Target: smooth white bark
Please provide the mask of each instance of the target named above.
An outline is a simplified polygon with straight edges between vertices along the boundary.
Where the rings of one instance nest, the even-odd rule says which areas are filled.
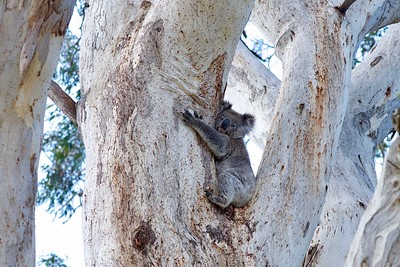
[[[0,32],[1,39],[0,44],[1,55],[0,60],[0,202],[0,266],[35,266],[34,225],[34,212],[37,178],[37,170],[40,148],[47,89],[58,60],[59,52],[65,31],[73,10],[74,3],[70,1],[54,1],[45,5],[43,1],[6,1],[0,8],[1,27]]]
[[[353,50],[356,50],[365,35],[370,32],[391,24],[396,23],[400,21],[400,2],[396,0],[379,0],[373,1],[364,0],[360,1],[355,1],[350,7],[346,13],[345,19],[349,21],[352,29],[352,32],[356,38],[352,38],[351,42]]]
[[[398,43],[394,38],[399,34],[394,31],[398,25],[391,27],[379,44],[365,60],[353,70],[351,92],[349,102],[355,104],[350,104],[345,117],[339,142],[339,150],[337,154],[325,204],[317,229],[310,246],[304,265],[309,266],[342,266],[361,217],[372,195],[376,183],[372,149],[387,133],[392,127],[388,120],[391,110],[400,103],[397,97],[398,88],[396,80],[399,76],[397,72],[397,47]],[[266,134],[259,129],[268,129],[279,87],[279,81],[263,66],[261,62],[239,43],[232,66],[228,82],[228,87],[225,98],[234,103],[239,110],[257,114],[257,127],[252,133],[251,140],[261,140],[262,145]],[[376,68],[371,62],[382,57],[381,68]],[[270,103],[262,108],[262,113],[258,107],[266,103]],[[369,115],[360,118],[360,113]],[[378,123],[367,123],[370,119]],[[365,121],[362,125],[360,119]],[[369,124],[368,128],[363,124]],[[386,91],[390,87],[391,91]]]
[[[351,248],[347,257],[345,266],[397,266],[400,261],[400,167],[400,139],[398,136],[390,148],[384,163],[382,174],[372,200],[361,220],[360,224],[353,241]],[[398,132],[400,128],[400,116],[398,110],[394,117],[395,127]]]
[[[280,45],[288,41],[293,43],[297,36],[300,28],[300,32],[306,29],[312,28],[315,32],[320,29],[329,31],[324,22],[324,19],[326,19],[325,14],[329,14],[329,16],[338,12],[332,6],[325,9],[321,6],[315,5],[312,3],[308,2],[306,7],[299,1],[290,1],[290,3],[285,1],[268,1],[267,3],[264,1],[257,1],[252,18],[255,23],[260,26],[263,32],[273,44],[277,44],[278,55],[282,53],[287,53],[287,49],[280,49]],[[345,47],[343,54],[345,54],[344,59],[345,66],[351,58],[345,55],[350,55],[360,41],[363,36],[361,31],[367,31],[373,29],[379,26],[384,19],[385,23],[391,23],[397,20],[397,2],[390,6],[393,7],[382,16],[383,20],[379,21],[373,19],[380,16],[377,14],[382,14],[382,5],[386,5],[390,2],[383,3],[383,4],[378,1],[370,4],[376,8],[375,12],[368,4],[371,9],[362,16],[368,17],[364,22],[360,22],[357,17],[350,18],[350,16],[357,16],[350,13],[346,13],[346,17],[342,20],[343,14],[339,16],[338,21],[342,21],[340,29],[343,35],[337,37],[342,40]],[[303,52],[290,55],[289,60],[295,61],[300,66],[298,72],[304,75],[304,66],[308,65],[303,63],[306,61],[301,57],[309,57],[311,53]],[[369,156],[368,160],[359,159],[358,161],[362,164],[361,169],[371,174],[373,173],[372,162],[371,158]],[[361,183],[365,189],[360,189],[360,192],[364,192],[370,190],[368,187],[373,187],[373,182],[371,185],[371,180],[373,176],[369,177],[364,172],[359,174],[367,179]],[[318,38],[314,38],[315,41],[335,46],[334,41],[326,39],[324,41],[324,36],[327,37],[324,33]],[[300,50],[305,46],[314,47],[314,44],[307,44],[307,38],[310,38],[311,34],[303,37],[305,43],[299,43],[295,49]],[[337,74],[338,68],[333,66],[335,62],[331,64],[326,64],[326,68],[329,68],[328,73]],[[361,216],[362,212],[362,206],[360,214],[358,213],[360,207],[349,207],[353,211],[349,216],[350,219],[353,213],[354,216]],[[329,98],[333,97],[330,92],[337,93],[338,87],[333,84],[328,85],[329,91]],[[298,90],[295,94],[291,94],[291,98],[296,99],[304,98],[305,92],[298,94]],[[346,83],[349,83],[350,78],[348,68],[347,73],[342,83],[346,88]],[[295,75],[291,75],[289,78],[299,85],[299,78]],[[362,193],[359,199],[363,199],[359,203],[363,203],[362,201],[368,200],[368,194],[364,194]],[[266,176],[273,174],[277,174],[279,170],[272,168]],[[282,183],[282,177],[279,178],[276,184],[269,185],[274,188],[278,186],[277,185]],[[293,186],[294,191],[299,188],[303,189],[303,183],[299,182],[298,186]],[[268,167],[271,169],[271,165],[275,166],[275,163],[268,160],[263,163],[270,165]],[[291,131],[287,128],[282,130],[282,134],[277,134],[277,136],[285,136],[284,132]],[[309,203],[303,203],[304,199],[300,197],[301,193],[297,196],[301,198],[297,202],[306,205]],[[279,148],[271,149],[267,147],[266,150],[270,150],[271,154],[276,152]],[[281,88],[281,94],[284,93],[285,76],[283,79],[283,85]],[[297,218],[305,210],[300,208],[301,212],[295,212],[292,214],[297,214]],[[345,104],[343,107],[339,107],[338,112],[345,112]],[[270,192],[265,195],[267,196],[276,196],[276,192]],[[357,24],[347,24],[348,22],[353,20],[357,20]],[[354,227],[357,223],[359,218],[352,223],[350,228]],[[295,241],[293,242],[288,242],[289,246],[288,250],[294,251],[297,249],[290,249],[290,243],[298,243]],[[285,72],[287,70],[287,62],[283,60]],[[279,119],[284,122],[289,122],[285,115],[283,119]],[[300,236],[299,229],[292,234]],[[329,53],[334,57],[336,51],[330,51]],[[278,159],[285,156],[276,155],[272,155]],[[300,156],[289,156],[289,158],[303,158]],[[273,254],[281,255],[278,251],[275,253],[265,253],[269,255]],[[371,16],[368,12],[373,12],[373,18],[369,20]],[[342,93],[342,97],[346,97],[346,90]],[[296,216],[289,216],[288,219],[281,221],[290,221],[290,218]],[[341,260],[343,262],[343,250],[339,252],[342,255]],[[346,134],[342,134],[344,129],[340,131],[342,136],[346,137]],[[343,158],[342,154],[339,150],[339,158]],[[292,104],[292,113],[296,107]],[[285,262],[285,265],[293,264],[293,260],[291,263]],[[329,171],[327,175],[321,177],[328,178],[329,176]],[[339,172],[338,176],[343,175],[343,172]],[[320,199],[320,201],[323,201],[323,193]],[[316,20],[312,15],[316,13]],[[288,228],[287,224],[281,228]],[[278,234],[273,234],[273,236],[282,236]],[[336,46],[336,49],[341,49],[340,46]],[[291,109],[288,108],[284,110],[286,112]],[[289,118],[293,118],[295,116],[286,116]],[[340,64],[340,59],[335,63]],[[343,103],[347,103],[346,98],[345,98]],[[311,19],[314,23],[309,24]],[[296,164],[296,171],[299,167]],[[354,38],[354,36],[359,36],[359,38]],[[311,203],[316,203],[316,201],[311,201]],[[331,77],[325,77],[329,80]],[[340,127],[341,119],[338,125]],[[331,159],[327,161],[334,162]],[[281,204],[283,201],[281,198],[280,200]],[[270,238],[266,238],[266,240],[271,240]],[[318,61],[322,61],[320,57]],[[386,109],[384,113],[388,113]],[[286,208],[284,212],[288,212]],[[256,212],[256,214],[260,214],[260,212]],[[285,148],[285,145],[280,146]],[[303,228],[308,229],[308,226]],[[277,110],[281,109],[279,106]],[[327,112],[334,112],[333,110]],[[282,153],[287,155],[289,153]],[[301,225],[298,222],[297,225]],[[309,224],[303,224],[307,226]],[[335,149],[332,150],[334,153]],[[357,166],[358,164],[354,161]]]
[[[398,64],[400,57],[400,49],[398,40],[400,25],[393,25],[362,63],[353,70],[349,104],[341,132],[339,148],[323,212],[305,262],[305,266],[343,266],[344,262],[360,220],[370,200],[375,189],[376,183],[373,154],[374,147],[384,139],[392,128],[391,113],[400,103],[398,96],[400,89],[400,68]]]
[[[347,37],[346,24],[342,22],[341,18],[333,9],[313,3],[307,8],[298,3],[272,1],[263,11],[268,20],[269,34],[277,45],[276,49],[282,60],[284,68],[283,79],[275,113],[258,175],[259,187],[254,204],[250,209],[249,214],[257,224],[253,242],[258,246],[263,247],[263,256],[257,259],[257,265],[299,266],[302,262],[320,216],[325,198],[346,105],[351,71],[351,51],[341,41]],[[289,11],[288,15],[282,14]]]

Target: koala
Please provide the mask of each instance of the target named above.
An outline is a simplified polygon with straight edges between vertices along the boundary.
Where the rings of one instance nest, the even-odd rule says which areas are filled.
[[[205,191],[206,195],[209,200],[222,208],[226,208],[231,204],[236,207],[242,207],[246,205],[252,197],[255,186],[255,177],[251,167],[248,153],[243,138],[253,127],[255,123],[255,117],[249,113],[241,114],[233,110],[231,103],[224,101],[221,109],[216,119],[214,128],[206,124],[202,121],[202,117],[195,112],[193,114],[187,110],[182,113],[185,124],[194,129],[207,145],[215,157],[217,178],[216,194],[208,190]]]

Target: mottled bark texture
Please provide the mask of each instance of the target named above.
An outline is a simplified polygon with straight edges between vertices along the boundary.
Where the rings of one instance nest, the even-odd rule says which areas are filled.
[[[95,1],[90,6],[85,21],[83,43],[81,64],[82,100],[78,105],[78,119],[86,147],[87,171],[84,198],[84,223],[85,259],[88,266],[197,266],[205,264],[239,266],[244,265],[248,257],[241,251],[240,256],[235,253],[238,241],[250,238],[251,232],[244,221],[237,223],[244,212],[239,211],[229,217],[206,199],[204,191],[215,176],[215,166],[210,152],[178,116],[185,108],[198,110],[207,124],[211,124],[222,100],[229,69],[239,37],[250,15],[253,1],[146,1],[129,4],[125,2]]]
[[[84,228],[86,264],[90,266],[169,265],[190,266],[297,266],[312,264],[324,266],[330,262],[324,247],[334,248],[339,240],[345,236],[345,246],[334,255],[342,263],[354,231],[375,186],[371,149],[389,129],[385,119],[393,108],[394,95],[380,92],[394,92],[399,89],[396,83],[383,89],[357,83],[363,80],[356,68],[352,74],[352,61],[355,50],[365,34],[374,29],[398,21],[400,4],[394,1],[335,1],[329,4],[319,1],[257,1],[251,17],[275,48],[283,63],[283,77],[281,82],[260,66],[247,72],[256,63],[236,57],[228,86],[228,99],[242,104],[240,112],[253,112],[261,121],[255,130],[256,142],[264,151],[257,177],[256,194],[245,208],[221,210],[207,200],[203,191],[214,185],[215,173],[214,161],[205,145],[178,117],[185,108],[199,111],[210,126],[225,92],[225,85],[237,42],[252,8],[252,1],[187,1],[169,1],[116,2],[100,1],[92,2],[85,22],[82,52],[82,99],[78,106],[78,119],[87,151],[87,171],[84,207]],[[342,232],[338,231],[342,214],[349,226]],[[328,218],[335,210],[340,211],[333,221]],[[260,83],[246,87],[258,78]]]
[[[346,266],[398,266],[400,262],[400,165],[400,139],[398,135],[391,146],[385,159],[382,172],[375,192],[371,202],[365,212],[362,218],[346,260]],[[400,110],[397,110],[393,116],[393,123],[397,133],[400,131]]]
[[[0,8],[0,34],[1,38],[0,45],[1,56],[0,63],[0,189],[0,266],[35,266],[35,222],[34,212],[37,181],[37,170],[43,127],[43,121],[48,87],[58,59],[63,37],[72,14],[74,1],[38,1],[3,1]]]

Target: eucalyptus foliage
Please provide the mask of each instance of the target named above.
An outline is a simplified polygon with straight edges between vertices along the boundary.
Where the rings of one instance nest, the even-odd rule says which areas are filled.
[[[64,264],[64,259],[61,258],[56,255],[57,254],[52,253],[44,257],[41,257],[38,263],[39,266],[52,267],[68,267],[66,266],[68,265]]]

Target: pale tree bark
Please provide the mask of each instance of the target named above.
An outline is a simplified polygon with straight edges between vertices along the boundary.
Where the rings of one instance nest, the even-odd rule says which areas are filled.
[[[236,242],[244,242],[251,234],[239,210],[234,220],[209,203],[204,196],[204,191],[214,172],[213,160],[208,150],[200,144],[194,133],[182,123],[179,114],[185,108],[194,108],[204,115],[204,120],[210,124],[223,96],[224,86],[238,40],[252,9],[252,1],[186,1],[155,1],[134,2],[130,5],[125,2],[94,1],[90,6],[85,21],[81,64],[82,100],[78,107],[78,118],[86,148],[87,162],[87,172],[84,199],[84,221],[85,259],[87,266],[165,266],[169,265],[188,266],[207,264],[238,266],[243,265],[246,257],[235,255]]]
[[[380,177],[377,188],[370,204],[362,218],[347,258],[345,266],[398,266],[400,262],[400,166],[400,138],[397,136],[390,148],[384,163],[382,174]],[[397,133],[400,129],[400,109],[393,116],[393,120]]]
[[[400,91],[400,67],[398,63],[400,59],[400,50],[398,38],[400,31],[400,24],[393,25],[362,63],[353,70],[349,100],[349,104],[341,131],[338,150],[325,204],[317,229],[310,246],[304,266],[343,266],[344,262],[360,220],[373,194],[376,184],[376,173],[374,167],[373,149],[385,138],[392,128],[391,117],[392,111],[400,105],[398,95]]]
[[[0,12],[1,23],[0,34],[1,38],[0,45],[1,56],[0,61],[0,203],[0,266],[35,266],[34,213],[37,179],[37,170],[43,126],[43,120],[48,86],[56,65],[64,34],[73,10],[74,1],[6,1],[1,5]]]
[[[278,54],[283,61],[284,71],[280,93],[265,150],[258,174],[259,187],[255,197],[255,203],[247,210],[257,223],[254,243],[263,250],[262,256],[257,259],[257,265],[297,266],[301,265],[319,219],[323,206],[333,165],[340,132],[347,105],[351,69],[352,49],[342,41],[349,37],[349,26],[338,11],[332,7],[316,2],[308,2],[307,7],[300,1],[269,1],[267,6],[262,6],[262,12],[268,22],[269,35],[276,47]],[[260,1],[259,5],[267,5]]]
[[[362,122],[354,101],[368,101],[369,93],[359,100],[351,91],[353,53],[364,34],[370,30],[396,21],[397,2],[380,1],[373,4],[348,1],[328,5],[317,1],[258,1],[252,17],[276,47],[284,66],[284,75],[281,83],[262,67],[242,74],[240,69],[259,64],[251,60],[244,60],[239,47],[230,79],[227,98],[238,98],[242,94],[248,97],[236,102],[240,111],[255,112],[260,121],[255,133],[257,144],[266,145],[258,176],[258,187],[252,202],[245,208],[222,211],[207,201],[203,192],[215,179],[213,160],[205,146],[179,119],[179,113],[185,108],[195,109],[204,115],[204,120],[210,124],[224,94],[224,86],[237,41],[251,10],[252,1],[185,1],[177,3],[169,1],[120,3],[97,1],[91,3],[85,23],[81,61],[82,100],[78,106],[78,119],[87,151],[87,171],[84,208],[85,263],[90,266],[168,265],[191,266],[301,266],[320,219],[331,206],[324,206],[328,189],[342,186],[341,180],[349,176],[361,179],[348,184],[361,187],[352,191],[342,210],[361,214],[374,186],[371,157],[366,151],[373,146],[373,131],[381,125],[379,109],[367,114],[380,122],[365,128],[350,124]],[[354,142],[362,147],[348,151],[350,137],[359,138]],[[345,234],[353,232],[359,218],[351,219],[351,226],[345,229]],[[321,248],[314,264],[323,264]],[[320,232],[329,233],[329,219]],[[337,205],[338,195],[333,195],[330,203]],[[254,87],[244,85],[258,79]],[[351,158],[352,166],[345,165],[347,158]],[[343,262],[343,249],[339,253]]]
[[[350,105],[347,110],[340,136],[338,150],[324,208],[304,263],[305,266],[343,266],[348,251],[362,215],[369,202],[376,185],[373,148],[384,139],[392,128],[390,113],[400,104],[398,80],[400,76],[397,35],[398,37],[400,25],[396,24],[388,31],[362,63],[353,70],[349,101]],[[256,127],[252,134],[250,139],[262,144],[265,138],[271,122],[271,118],[280,83],[243,45],[239,43],[229,76],[228,86],[225,98],[234,103],[237,109],[241,111],[250,111],[255,114],[259,114]],[[253,165],[258,166],[258,159]]]
[[[283,140],[280,144],[281,150],[276,147],[270,150],[269,158],[264,158],[265,161],[261,163],[261,169],[258,175],[259,179],[265,177],[280,177],[272,183],[265,183],[266,188],[269,186],[271,188],[268,193],[268,189],[264,189],[265,195],[271,199],[277,207],[275,211],[271,212],[272,206],[267,213],[272,217],[272,214],[283,214],[283,219],[277,221],[276,230],[271,231],[269,238],[265,238],[265,242],[273,240],[273,237],[281,238],[283,235],[283,239],[277,241],[281,243],[281,248],[285,249],[285,244],[282,244],[285,240],[287,244],[286,247],[288,255],[294,255],[296,259],[301,259],[300,255],[293,254],[298,252],[302,253],[302,249],[296,249],[294,246],[308,242],[306,233],[310,226],[313,232],[313,223],[317,222],[317,216],[310,218],[310,214],[313,214],[310,206],[310,202],[316,206],[324,200],[324,194],[320,190],[320,195],[310,198],[310,190],[307,186],[313,189],[312,183],[319,183],[321,188],[324,183],[321,179],[328,180],[330,174],[329,167],[332,168],[333,160],[336,156],[343,159],[347,157],[341,157],[341,150],[338,151],[337,156],[335,153],[335,140],[338,138],[338,132],[342,135],[342,132],[346,129],[340,129],[342,121],[347,119],[342,118],[345,106],[340,107],[340,103],[347,103],[346,91],[349,86],[350,76],[350,69],[348,65],[352,58],[352,53],[362,39],[352,37],[357,36],[363,37],[360,33],[362,31],[368,32],[368,29],[373,29],[380,25],[383,20],[387,23],[398,21],[398,16],[385,16],[382,14],[392,14],[394,9],[394,14],[398,14],[399,6],[397,2],[390,3],[389,1],[384,1],[377,6],[375,1],[373,4],[364,6],[368,11],[363,13],[358,17],[353,17],[348,20],[339,15],[337,23],[341,23],[340,30],[338,28],[330,30],[329,32],[328,28],[334,26],[335,22],[320,21],[321,18],[326,19],[325,16],[334,18],[336,14],[334,9],[328,7],[320,9],[317,7],[313,7],[308,4],[311,14],[306,12],[309,11],[303,8],[303,7],[280,2],[275,4],[271,1],[267,4],[261,0],[256,4],[253,20],[261,27],[265,26],[265,32],[271,41],[277,44],[278,53],[281,49],[280,45],[283,39],[289,39],[287,35],[289,34],[290,38],[289,44],[293,44],[295,39],[294,34],[299,35],[292,29],[297,29],[297,27],[301,27],[301,29],[310,28],[314,29],[316,27],[315,33],[318,35],[318,29],[328,30],[327,32],[315,37],[311,34],[303,37],[304,41],[293,46],[291,50],[298,52],[300,49],[301,53],[292,54],[287,58],[283,55],[283,63],[286,74],[288,64],[285,60],[291,62],[297,66],[297,69],[294,69],[290,76],[284,76],[281,91],[281,98],[284,99],[281,108],[279,101],[277,109],[278,111],[283,109],[288,114],[283,114],[278,125],[283,124],[281,125],[289,126],[296,114],[292,114],[296,112],[296,105],[288,103],[290,99],[295,103],[303,98],[309,92],[303,91],[299,92],[298,88],[294,87],[293,92],[287,93],[285,87],[285,79],[286,77],[289,84],[291,79],[293,85],[299,86],[299,81],[301,84],[301,80],[299,80],[298,75],[306,79],[312,77],[312,73],[310,74],[305,73],[305,69],[304,59],[305,55],[318,57],[311,66],[317,66],[323,61],[328,64],[324,64],[326,69],[318,70],[318,67],[314,71],[314,75],[317,77],[323,73],[328,74],[321,79],[322,84],[327,85],[326,95],[321,98],[318,94],[313,97],[317,100],[326,98],[329,104],[325,109],[323,105],[319,106],[319,112],[336,113],[340,113],[339,117],[336,117],[336,124],[329,126],[326,128],[322,127],[320,132],[313,136],[304,131],[303,138],[306,145],[300,147],[296,139],[296,135],[293,137],[289,134],[290,128],[286,128],[278,129],[278,134],[273,138],[277,138],[281,137]],[[313,175],[312,173],[302,181],[298,179],[303,177],[302,171],[313,170],[312,166],[308,167],[304,170],[302,170],[307,163],[307,157],[308,160],[317,158],[322,155],[327,151],[322,145],[324,143],[313,137],[324,137],[324,132],[326,129],[328,133],[332,133],[331,137],[327,139],[331,141],[332,149],[323,160],[327,166],[326,173],[321,175]],[[300,163],[300,165],[290,165],[287,178],[285,176],[279,175],[279,168],[275,167],[271,168],[271,164],[280,163],[280,159],[285,158],[285,155],[291,159],[289,163],[293,163],[293,159],[296,159],[294,163],[299,163],[296,161],[303,161],[305,164]],[[321,45],[329,45],[337,51],[328,51],[330,47],[322,49],[327,53],[327,61],[322,57],[318,55],[318,51],[323,48],[318,48],[318,45],[306,43],[308,38],[321,41]],[[289,257],[290,262],[280,261],[278,258],[282,253],[275,252],[268,255],[276,255],[277,258],[271,260],[269,263],[279,262],[289,266],[299,264],[293,257]],[[322,150],[313,156],[308,156],[301,155],[303,151],[307,153],[307,150],[311,150],[315,147],[311,144],[316,141],[315,148],[322,148]],[[283,151],[285,147],[289,148],[290,144],[300,151],[300,157],[296,154],[288,154],[287,152]],[[276,199],[276,190],[274,193],[274,188],[280,187],[284,187],[288,185],[285,196],[285,190],[280,191],[284,193],[281,198]],[[283,208],[281,203],[287,201],[294,191],[296,197],[293,201],[293,206],[287,206]],[[337,93],[343,94],[343,102],[337,101],[336,103],[332,101]],[[337,171],[336,175],[346,177],[345,173],[340,171],[341,169],[333,168],[333,175]],[[305,45],[310,47],[304,47],[305,50],[316,47],[316,53],[308,53],[305,51],[301,51]],[[366,169],[372,175],[372,165],[367,164],[360,169]],[[363,200],[368,199],[368,195],[361,194],[363,195],[357,200],[363,205]],[[334,56],[340,49],[344,54],[344,58],[336,57]],[[383,12],[381,7],[391,5],[390,12]],[[334,122],[334,118],[328,118],[333,114],[326,114],[327,118],[322,120]],[[335,35],[340,41],[324,39],[328,37],[331,38]],[[372,176],[365,176],[366,181],[360,183],[368,183]],[[262,167],[269,168],[266,175],[263,174]],[[331,262],[327,261],[329,266],[332,262],[336,262],[335,258],[331,256]],[[303,14],[303,21],[299,18],[295,16],[298,14]],[[320,161],[317,160],[316,165],[317,170],[320,166]],[[338,260],[338,264],[340,267],[340,262],[343,262],[344,258],[343,257]],[[352,21],[357,21],[357,23],[347,24],[347,21]],[[282,164],[282,172],[287,166],[286,164]],[[340,47],[340,43],[342,44],[346,43],[344,49]],[[346,15],[352,10],[353,10],[351,6],[347,11]],[[354,191],[362,192],[366,189],[358,189]],[[368,161],[365,161],[366,163],[371,162],[371,156],[369,156]],[[313,119],[311,115],[305,123]],[[266,220],[266,221],[274,221],[274,217]],[[381,20],[377,21],[375,18],[381,16]],[[365,17],[365,24],[360,23],[359,20],[363,21]],[[354,216],[357,216],[356,211],[353,207]],[[304,124],[300,121],[300,130]],[[297,123],[293,123],[293,127],[297,128]],[[358,181],[354,183],[355,187],[361,181]],[[273,134],[274,129],[272,125],[271,133]],[[282,155],[277,155],[277,151],[282,153]],[[276,161],[271,162],[271,158],[276,159]],[[288,232],[283,232],[288,229],[292,229]],[[338,83],[329,83],[331,82],[335,82],[335,78]],[[306,129],[310,129],[310,126],[306,126]],[[283,222],[283,224],[279,225],[279,221]],[[304,230],[303,233],[301,230],[302,225]],[[347,244],[351,241],[347,238]],[[283,13],[276,12],[278,9]],[[352,228],[357,224],[354,222]],[[334,62],[329,63],[333,58]],[[372,12],[372,16],[367,12]],[[284,53],[288,53],[287,48]],[[335,131],[336,127],[340,131]],[[268,142],[267,144],[266,152],[268,149]],[[260,214],[262,212],[256,212],[256,214]],[[280,9],[276,8],[279,4]],[[315,18],[311,17],[314,13]],[[335,77],[330,77],[329,75],[333,75]],[[341,139],[336,140],[337,141],[341,142]],[[375,11],[371,9],[375,7]],[[323,262],[320,266],[324,266]],[[388,113],[386,110],[384,114]],[[317,119],[317,126],[319,122]],[[364,188],[368,189],[365,185]],[[299,171],[301,175],[298,175]],[[323,13],[325,11],[328,13]],[[342,65],[342,67],[337,66]],[[344,169],[348,170],[349,168]],[[320,178],[316,179],[319,176]]]

